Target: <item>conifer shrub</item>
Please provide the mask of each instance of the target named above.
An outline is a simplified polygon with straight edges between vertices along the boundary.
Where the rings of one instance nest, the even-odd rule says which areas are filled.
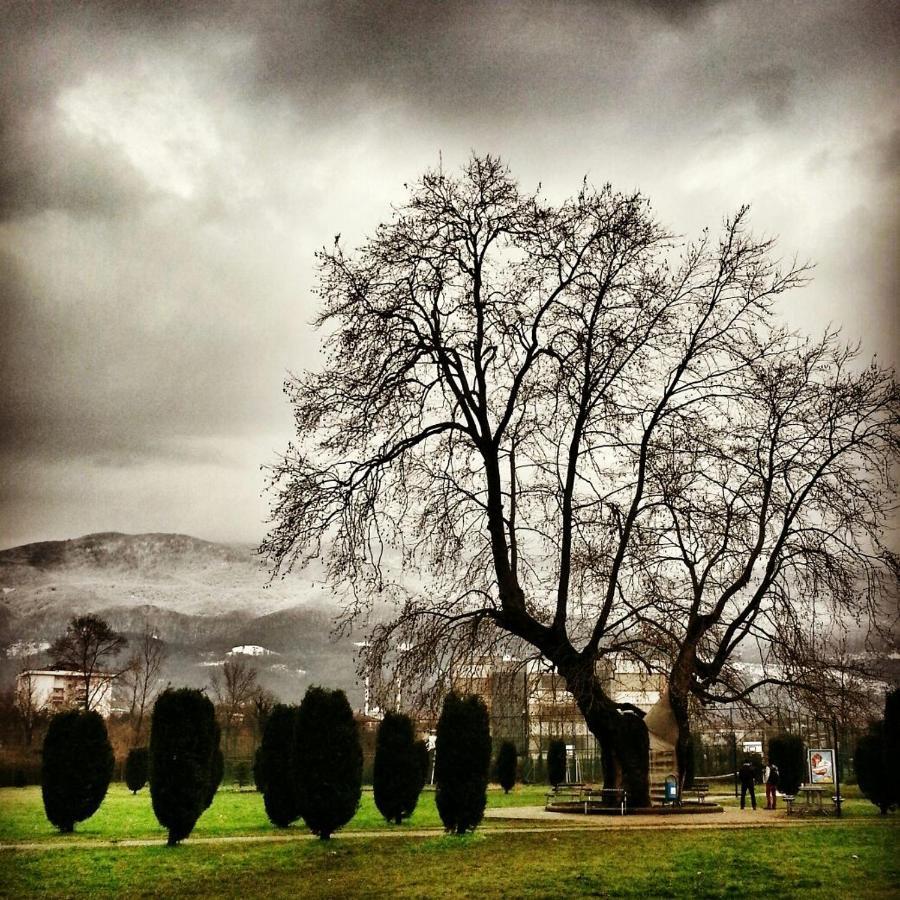
[[[60,712],[52,718],[43,743],[41,778],[43,803],[48,820],[63,833],[73,832],[75,823],[89,818],[98,809],[105,796],[113,774],[115,759],[103,719],[97,712],[78,709]]]
[[[549,782],[554,788],[566,781],[566,745],[564,741],[559,739],[550,740],[547,756],[547,777]]]
[[[293,765],[297,707],[278,703],[272,708],[267,719],[260,746],[257,752],[254,774],[258,789],[262,791],[265,811],[272,824],[280,828],[287,827],[299,818],[301,812],[297,796],[296,779]]]
[[[215,723],[214,739],[215,745],[211,762],[208,786],[208,788],[204,801],[204,810],[208,808],[212,803],[216,793],[222,782],[225,768],[224,755],[219,743],[221,738],[221,732],[218,723]]]
[[[897,775],[897,762],[900,749],[900,688],[887,694],[884,719],[871,724],[866,734],[861,737],[856,747],[854,763],[860,790],[883,814],[900,805],[900,780]]]
[[[768,744],[768,759],[777,766],[779,772],[778,789],[782,793],[790,795],[796,795],[800,785],[804,782],[806,769],[806,756],[803,742],[801,737],[785,733],[771,738]]]
[[[138,747],[130,750],[126,759],[124,774],[125,781],[128,788],[134,795],[147,784],[149,762],[148,747]]]
[[[495,778],[506,794],[513,788],[516,782],[518,758],[516,748],[513,742],[506,740],[501,743],[495,762]]]
[[[428,782],[429,783],[431,772],[431,757],[426,740],[418,740],[414,743],[417,765],[416,769],[418,776],[419,794]]]
[[[253,762],[252,772],[254,784],[256,788],[260,793],[264,793],[265,789],[265,775],[262,748],[261,744],[255,751]]]
[[[891,795],[888,767],[885,753],[884,726],[883,720],[871,724],[867,733],[860,737],[855,750],[854,760],[859,788],[862,794],[885,814],[896,804]]]
[[[174,846],[190,834],[198,818],[210,803],[221,778],[222,759],[218,744],[219,732],[212,703],[201,691],[187,688],[175,689],[169,688],[159,696],[153,709],[149,751],[150,763],[149,776],[152,805],[157,819],[168,832],[168,846]]]
[[[486,794],[491,756],[491,744],[488,715],[484,702],[475,695],[461,696],[451,692],[445,699],[437,727],[435,770],[437,810],[447,831],[462,834],[477,827],[483,816],[487,798]]]
[[[900,767],[898,763],[900,759],[900,688],[896,688],[886,695],[884,718],[884,752],[889,764],[887,778],[892,806],[900,805]]]
[[[307,690],[297,713],[294,758],[297,798],[303,819],[310,830],[324,840],[349,821],[356,812],[361,797],[363,756],[357,726],[345,692],[313,686]]]
[[[400,713],[386,712],[378,728],[373,771],[374,802],[379,811],[386,820],[398,825],[405,819],[411,816],[416,806],[423,783],[421,775],[422,763],[420,753],[416,748],[413,724],[409,717]]]
[[[240,761],[234,768],[234,780],[240,790],[250,782],[250,770],[246,761]]]

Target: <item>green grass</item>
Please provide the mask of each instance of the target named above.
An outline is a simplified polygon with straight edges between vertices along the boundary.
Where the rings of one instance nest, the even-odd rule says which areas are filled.
[[[83,839],[111,840],[161,838],[165,836],[152,811],[149,794],[146,788],[134,796],[122,784],[113,784],[98,812],[88,820],[76,824],[75,837]],[[262,796],[255,791],[222,789],[217,794],[211,806],[198,820],[192,835],[201,837],[274,834],[279,832],[268,821],[263,807]],[[0,842],[49,840],[63,837],[45,818],[39,787],[0,789]],[[498,789],[489,790],[489,806],[538,805],[543,803],[546,788],[542,786],[521,786],[506,796]],[[397,829],[382,818],[375,807],[371,790],[365,790],[357,813],[346,828],[350,830]],[[412,829],[442,827],[435,805],[433,791],[424,791],[413,815],[401,828]],[[290,831],[307,831],[301,823],[291,827]]]
[[[449,837],[381,839],[375,837],[260,844],[188,844],[178,848],[152,847],[0,852],[0,896],[23,898],[57,897],[128,898],[170,896],[231,898],[270,897],[522,897],[746,897],[886,898],[896,896],[900,885],[897,817],[805,824],[790,828],[735,830],[570,831],[538,833],[483,831],[463,838]]]

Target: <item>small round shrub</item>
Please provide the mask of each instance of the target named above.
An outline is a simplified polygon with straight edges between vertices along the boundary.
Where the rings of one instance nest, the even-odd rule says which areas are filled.
[[[547,756],[547,775],[549,783],[554,787],[566,781],[566,772],[567,756],[566,745],[563,740],[555,739],[550,741]]]
[[[495,763],[495,776],[497,781],[503,789],[506,794],[513,788],[516,782],[518,758],[515,744],[510,741],[503,741],[500,746]]]
[[[358,729],[344,691],[334,691],[314,686],[307,690],[297,713],[294,763],[298,803],[304,820],[310,830],[324,840],[349,821],[357,810],[361,795],[363,758]]]
[[[126,759],[124,775],[127,787],[134,794],[147,783],[149,763],[149,752],[147,747],[131,748]]]
[[[106,794],[116,763],[103,718],[96,712],[77,709],[61,712],[51,719],[43,745],[42,762],[42,796],[47,819],[62,832],[73,832],[75,823],[89,818],[98,809]]]
[[[472,695],[463,697],[451,692],[445,699],[437,727],[435,770],[437,810],[447,831],[462,834],[477,827],[483,816],[487,798],[486,794],[491,755],[491,744],[488,714],[484,703],[479,697]]]
[[[386,820],[399,825],[404,819],[409,818],[415,809],[422,786],[421,769],[421,758],[416,750],[413,723],[409,717],[400,713],[386,712],[378,728],[373,771],[373,793],[376,806]]]

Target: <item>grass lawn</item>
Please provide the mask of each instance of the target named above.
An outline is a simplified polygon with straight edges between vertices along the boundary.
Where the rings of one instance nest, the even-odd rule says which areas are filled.
[[[122,898],[177,896],[229,898],[295,897],[510,897],[796,897],[837,898],[897,897],[900,883],[900,824],[893,818],[804,823],[791,828],[693,831],[661,828],[645,831],[572,831],[532,833],[481,830],[473,836],[383,839],[373,837],[262,844],[188,844],[175,849],[154,847],[0,851],[0,896]]]
[[[373,835],[319,842],[187,844],[173,850],[162,846],[115,848],[101,841],[165,837],[155,820],[146,789],[134,797],[123,785],[113,785],[97,815],[77,825],[74,837],[60,835],[44,818],[39,787],[0,789],[0,842],[97,841],[97,847],[0,850],[0,898],[65,897],[117,898],[182,896],[227,898],[284,897],[567,897],[572,896],[691,897],[900,897],[900,816],[880,817],[868,801],[849,798],[844,821],[808,818],[789,828],[696,831],[663,827],[651,830],[593,831],[574,828],[534,833],[511,829],[509,822],[487,820],[475,835],[420,837],[407,832],[441,826],[431,791],[424,793],[412,820],[399,828],[383,822],[368,790],[357,814],[345,830],[402,834],[389,840]],[[267,822],[259,793],[222,789],[192,834],[199,837],[282,834]],[[508,796],[493,788],[489,793],[489,806],[541,805],[546,787],[520,787]],[[305,833],[303,826],[293,826],[288,833]]]
[[[76,824],[74,838],[106,840],[117,839],[162,838],[166,835],[153,814],[147,787],[133,796],[123,784],[113,784],[98,812],[88,820]],[[210,807],[199,819],[191,836],[212,837],[279,833],[266,818],[261,795],[254,791],[221,789]],[[65,839],[45,818],[39,786],[0,789],[0,842],[56,840]],[[546,786],[520,786],[508,795],[497,789],[489,790],[489,806],[543,805]],[[353,830],[397,829],[382,818],[375,807],[371,790],[365,790],[357,813],[346,829]],[[414,813],[401,828],[442,828],[431,791],[424,791]],[[306,831],[302,823],[291,827],[291,831]]]

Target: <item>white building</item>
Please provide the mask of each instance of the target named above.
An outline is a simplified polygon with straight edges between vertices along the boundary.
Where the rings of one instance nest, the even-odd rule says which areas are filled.
[[[74,671],[45,669],[47,670],[27,670],[17,676],[16,690],[20,705],[29,706],[33,711],[47,710],[55,712],[65,709],[84,706],[85,684],[83,672]],[[117,675],[109,673],[99,672],[92,675],[90,685],[90,698],[89,707],[105,718],[110,715],[111,707],[112,684]]]

